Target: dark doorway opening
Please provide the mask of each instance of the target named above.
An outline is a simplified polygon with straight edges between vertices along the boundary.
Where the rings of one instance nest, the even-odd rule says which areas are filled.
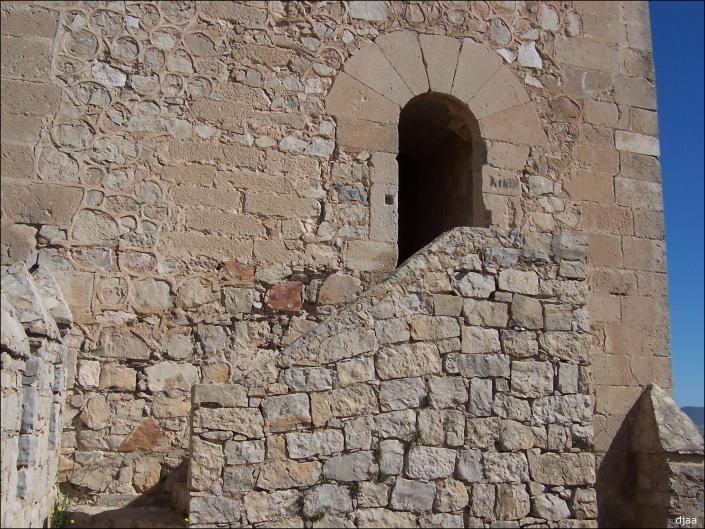
[[[403,262],[442,233],[455,227],[476,225],[475,198],[474,188],[475,184],[473,177],[478,159],[479,144],[473,141],[474,121],[468,109],[455,99],[439,94],[427,93],[413,99],[401,110],[399,126],[399,210],[399,263]]]

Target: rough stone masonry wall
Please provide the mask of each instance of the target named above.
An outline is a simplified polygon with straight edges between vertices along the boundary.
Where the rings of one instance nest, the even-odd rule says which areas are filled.
[[[249,373],[235,384],[194,385],[190,465],[190,525],[197,527],[303,527],[305,519],[317,527],[417,527],[487,527],[489,523],[514,521],[523,526],[596,527],[595,460],[593,445],[589,325],[586,281],[573,279],[572,269],[585,265],[587,250],[585,238],[563,235],[553,238],[554,254],[531,251],[516,231],[457,228],[441,236],[399,268],[390,278],[369,290],[280,353],[262,370]]]
[[[67,348],[61,336],[68,332],[72,322],[72,316],[57,284],[49,272],[41,269],[33,275],[29,274],[23,262],[11,267],[1,267],[0,314],[1,410],[0,451],[2,455],[0,466],[0,526],[5,527],[47,527],[46,521],[51,515],[55,503],[65,394]]]
[[[367,287],[377,274],[395,267],[395,222],[372,211],[396,192],[394,126],[365,120],[386,120],[400,104],[380,94],[356,115],[352,96],[339,116],[331,116],[324,100],[350,58],[378,37],[404,28],[424,35],[427,74],[435,90],[449,92],[439,80],[452,75],[462,47],[475,42],[491,53],[503,73],[489,82],[483,94],[506,94],[499,104],[518,106],[484,117],[515,136],[511,141],[485,140],[487,188],[478,181],[495,225],[520,229],[528,246],[544,251],[555,232],[581,231],[590,237],[590,304],[594,307],[595,437],[597,451],[605,454],[644,384],[655,382],[670,389],[664,246],[653,69],[646,2],[134,2],[2,2],[2,261],[11,264],[37,248],[41,265],[54,271],[79,325],[68,341],[69,412],[62,447],[81,494],[111,502],[128,500],[150,490],[185,460],[190,386],[198,382],[238,382],[249,365],[266,365],[277,351],[333,311],[332,305]],[[604,486],[618,465],[604,465]],[[611,446],[617,463],[626,444]],[[174,374],[178,382],[165,383],[161,373]],[[388,155],[373,155],[370,144]],[[136,446],[133,436],[149,439]]]

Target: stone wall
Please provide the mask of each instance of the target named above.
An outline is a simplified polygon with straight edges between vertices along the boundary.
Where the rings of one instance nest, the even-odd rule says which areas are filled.
[[[190,524],[197,527],[230,526],[302,527],[305,519],[317,527],[417,527],[479,527],[496,521],[596,528],[595,460],[593,449],[589,320],[586,310],[587,284],[571,272],[586,265],[587,249],[585,238],[564,234],[554,237],[551,253],[531,252],[517,232],[459,228],[443,235],[400,267],[390,278],[366,292],[264,364],[254,366],[235,384],[194,386],[190,462]]]
[[[68,341],[68,417],[62,447],[75,491],[86,500],[115,504],[162,492],[162,480],[178,475],[186,457],[190,387],[195,383],[239,382],[249,365],[264,362],[397,265],[397,119],[408,97],[429,90],[456,98],[478,122],[472,188],[494,226],[520,230],[529,249],[545,252],[555,234],[577,230],[590,238],[589,305],[597,308],[592,326],[596,450],[620,462],[628,447],[613,442],[625,415],[648,382],[670,388],[665,262],[654,80],[646,2],[201,2],[2,2],[2,263],[17,262],[36,249],[42,266],[53,271],[79,325]],[[597,491],[609,495],[614,465],[605,465]],[[164,383],[161,373],[172,373],[178,382]]]
[[[0,438],[1,447],[0,526],[5,527],[47,527],[46,520],[51,516],[56,499],[56,485],[59,463],[61,434],[64,420],[63,407],[65,391],[67,348],[62,338],[72,326],[72,316],[52,275],[41,268],[33,274],[28,273],[24,263],[1,269],[1,324],[0,339],[2,415]]]
[[[620,493],[609,499],[607,516],[621,527],[677,527],[702,525],[704,519],[703,502],[704,465],[703,460],[703,439],[690,418],[681,411],[671,397],[655,384],[646,388],[623,427],[629,444],[629,461],[628,474],[621,476]]]

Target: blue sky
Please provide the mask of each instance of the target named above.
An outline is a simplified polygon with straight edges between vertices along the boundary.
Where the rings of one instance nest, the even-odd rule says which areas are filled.
[[[659,117],[661,166],[664,191],[664,203],[671,323],[671,341],[675,399],[680,406],[692,405],[703,406],[703,359],[704,355],[703,322],[703,243],[704,239],[703,192],[704,171],[703,148],[703,2],[651,1],[650,10]]]

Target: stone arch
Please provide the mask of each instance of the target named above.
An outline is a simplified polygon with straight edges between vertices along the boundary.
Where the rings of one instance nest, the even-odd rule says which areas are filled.
[[[502,197],[521,195],[520,175],[531,146],[543,146],[548,143],[535,106],[530,100],[524,87],[497,53],[469,38],[461,39],[446,36],[421,34],[406,29],[382,35],[356,52],[343,66],[326,98],[326,111],[337,119],[336,141],[339,146],[353,150],[368,150],[372,156],[373,173],[370,194],[371,214],[370,237],[373,241],[397,242],[397,203],[388,198],[398,194],[398,167],[394,158],[399,152],[398,129],[401,109],[413,98],[430,93],[448,96],[464,105],[476,122],[476,140],[481,157],[473,174],[473,185],[487,219],[475,219],[474,225],[508,227]]]

